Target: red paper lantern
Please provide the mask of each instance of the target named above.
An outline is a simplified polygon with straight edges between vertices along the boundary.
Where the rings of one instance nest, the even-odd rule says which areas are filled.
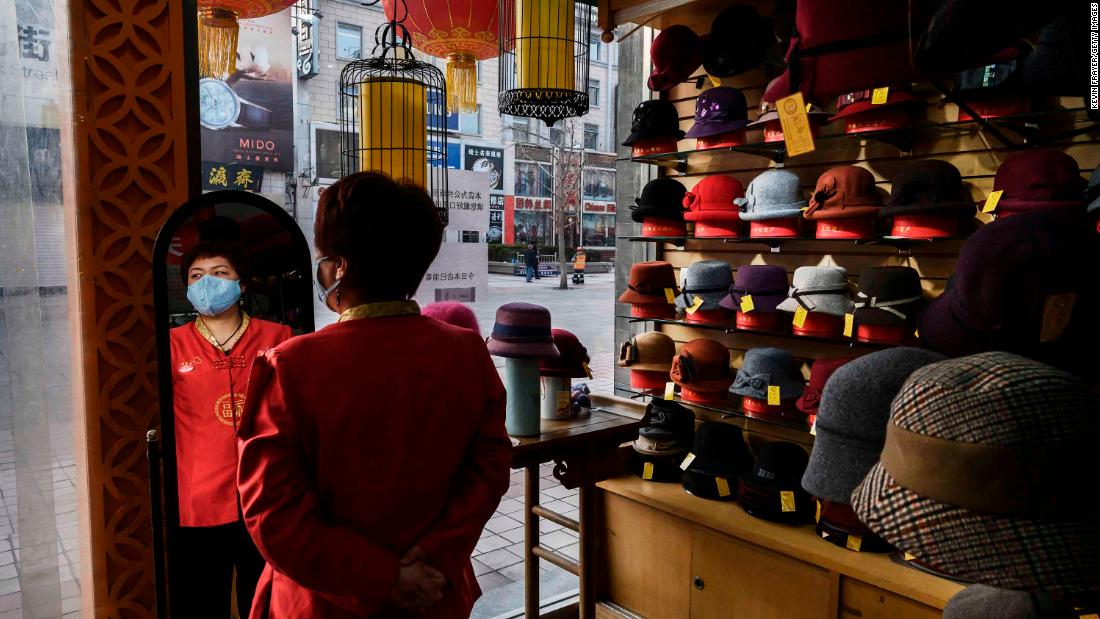
[[[497,30],[499,7],[498,1],[472,0],[449,0],[445,3],[438,0],[407,0],[398,11],[407,6],[407,17],[403,24],[410,34],[412,47],[427,54],[447,60],[446,76],[449,111],[476,112],[477,99],[476,61],[496,57],[499,53]],[[382,0],[387,18],[393,19],[396,0]]]
[[[240,19],[253,19],[277,13],[295,4],[296,0],[199,0],[199,31],[200,77],[208,77],[225,80],[236,71],[236,58]]]

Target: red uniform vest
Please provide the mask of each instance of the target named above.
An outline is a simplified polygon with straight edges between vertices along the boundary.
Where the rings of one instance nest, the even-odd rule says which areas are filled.
[[[239,520],[236,480],[237,459],[235,430],[243,405],[251,363],[258,355],[291,337],[290,328],[285,325],[251,318],[244,332],[229,354],[224,353],[203,337],[193,322],[170,331],[180,525],[188,527],[201,527],[228,524]]]

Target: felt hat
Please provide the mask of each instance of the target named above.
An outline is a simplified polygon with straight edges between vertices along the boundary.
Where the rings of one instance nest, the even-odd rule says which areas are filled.
[[[740,221],[740,213],[734,201],[744,196],[744,189],[740,181],[730,176],[718,174],[705,177],[686,193],[683,199],[684,207],[688,210],[683,214],[686,221],[722,224]]]
[[[787,170],[769,170],[752,179],[744,196],[734,199],[734,203],[740,210],[740,219],[747,221],[759,221],[797,217],[801,215],[801,210],[807,203],[803,197],[798,176]]]
[[[585,347],[573,333],[567,330],[552,328],[553,341],[560,353],[557,357],[543,358],[540,365],[540,376],[575,378],[591,378],[590,372],[586,369],[587,365],[591,360]]]
[[[632,220],[642,224],[646,218],[659,218],[680,221],[684,220],[684,211],[683,202],[686,189],[681,183],[671,178],[662,177],[649,181],[643,188],[640,197],[635,199],[635,205],[630,207]]]
[[[691,454],[695,456],[683,475],[683,487],[696,497],[733,500],[737,493],[736,477],[752,469],[752,457],[744,440],[740,428],[727,423],[717,422],[705,422],[696,430]],[[730,492],[728,496],[721,498],[716,478],[724,479]]]
[[[1096,265],[1097,256],[1091,232],[1075,218],[1053,213],[1022,213],[984,225],[962,245],[954,274],[946,291],[930,303],[917,320],[922,345],[952,357],[999,349],[1031,358],[1083,375],[1096,375],[1098,332],[1092,325],[1097,304],[1096,279],[1092,271],[1080,270],[1086,265]]]
[[[817,415],[822,392],[827,381],[837,369],[853,359],[846,357],[844,358],[822,358],[812,361],[809,383],[805,388],[801,397],[797,400],[796,405],[800,410],[808,415]]]
[[[681,483],[682,477],[682,472],[680,468],[686,449],[671,453],[663,453],[651,454],[635,449],[630,452],[629,467],[634,475],[649,481],[668,483]]]
[[[882,201],[875,184],[874,176],[864,168],[856,166],[839,166],[828,170],[819,177],[804,217],[811,220],[826,219],[837,219],[878,216],[881,208]]]
[[[680,293],[674,269],[670,263],[662,261],[648,261],[632,264],[630,272],[629,281],[627,287],[617,300],[621,303],[626,303],[634,305],[654,305],[667,303],[666,289],[671,289],[676,296]]]
[[[1048,595],[999,588],[981,584],[973,584],[953,595],[944,608],[942,619],[986,619],[994,617],[998,619],[1078,619],[1081,615],[1069,604]]]
[[[676,354],[675,343],[669,335],[657,331],[638,334],[620,346],[619,366],[628,368],[633,371],[644,371],[667,372],[671,371],[672,361]]]
[[[852,311],[854,307],[850,294],[850,286],[847,280],[847,271],[842,267],[799,267],[794,272],[787,299],[776,306],[779,311],[796,312],[798,307],[803,307],[810,312],[820,312],[841,317]]]
[[[1100,578],[1100,497],[1095,491],[1094,450],[1100,435],[1100,406],[1088,387],[1076,377],[1046,365],[1008,353],[990,352],[933,364],[914,371],[894,400],[882,455],[850,497],[860,520],[883,538],[938,572],[992,586],[1067,595],[1096,591]]]
[[[890,544],[876,535],[859,520],[849,504],[818,499],[818,518],[816,528],[817,533],[824,539],[835,545],[859,552],[874,552],[879,553],[892,552],[896,550]],[[853,540],[853,536],[858,538],[858,542]]]
[[[955,90],[958,96],[965,100],[979,100],[997,97],[1019,96],[1023,94],[1020,88],[1020,77],[1022,66],[1022,56],[1012,53],[1012,57],[959,72],[955,79]],[[1016,48],[1009,48],[1014,52]]]
[[[1081,177],[1076,159],[1061,151],[1050,149],[1035,149],[1016,153],[1007,158],[998,168],[994,182],[994,191],[1004,191],[996,207],[999,214],[1039,210],[1044,211],[1059,211],[1068,213],[1083,212],[1085,208],[1084,192],[1087,182]]]
[[[739,502],[745,511],[755,517],[788,524],[808,524],[813,522],[816,507],[812,499],[801,487],[800,481],[807,464],[808,456],[801,446],[789,442],[779,441],[765,444],[759,448],[756,461],[751,472],[740,475],[739,483]]]
[[[912,30],[918,41],[912,57],[917,67],[929,74],[938,74],[956,72],[988,64],[1004,50],[1014,45],[1054,19],[1062,8],[1058,3],[1028,2],[1013,3],[1010,10],[1003,10],[1007,7],[1001,0],[945,0],[936,4],[935,12],[922,28]]]
[[[729,264],[720,260],[705,260],[693,263],[687,269],[682,271],[682,294],[676,297],[675,302],[677,307],[683,309],[691,307],[696,301],[696,297],[702,298],[703,302],[699,309],[706,310],[720,309],[720,301],[724,298],[733,282],[733,272]]]
[[[623,143],[624,146],[630,146],[639,141],[666,139],[674,139],[678,140],[684,138],[684,132],[679,129],[679,117],[675,107],[671,102],[661,99],[644,100],[635,108],[632,118],[631,132]]]
[[[875,352],[850,361],[835,370],[825,384],[817,411],[815,444],[802,483],[803,487],[814,496],[841,504],[848,504],[852,492],[879,458],[891,412],[891,405],[906,380],[917,369],[946,359],[940,354],[916,348],[898,347]]]
[[[923,213],[931,214],[956,212],[961,215],[974,215],[977,209],[968,191],[964,188],[962,178],[958,169],[950,163],[942,160],[929,159],[917,161],[907,165],[896,174],[892,182],[891,195],[886,207],[879,214],[884,217]]]
[[[720,302],[720,306],[733,310],[739,310],[743,296],[750,295],[753,303],[753,312],[772,313],[777,311],[777,306],[787,298],[789,285],[786,269],[776,265],[746,265],[737,269],[734,282],[728,293]]]
[[[672,25],[662,30],[652,42],[650,55],[653,68],[648,80],[649,89],[655,91],[667,90],[688,79],[702,63],[702,42],[692,29],[683,25]]]
[[[732,393],[760,400],[767,400],[769,387],[779,387],[781,400],[795,399],[802,396],[805,384],[799,364],[790,352],[781,348],[767,347],[759,347],[748,350],[744,357],[741,368],[737,371],[734,382],[730,390]]]
[[[481,336],[480,328],[475,314],[469,307],[462,303],[454,302],[436,302],[426,306],[421,310],[421,314],[442,322],[471,330]]]
[[[734,373],[730,366],[730,354],[728,349],[720,343],[713,340],[701,338],[686,343],[674,358],[670,376],[676,384],[699,393],[724,393],[734,381]]]
[[[747,4],[735,4],[719,12],[712,23],[709,37],[703,42],[703,64],[708,74],[715,77],[731,77],[758,66],[764,61],[774,44],[774,30],[770,20],[760,15],[755,8]]]
[[[639,430],[640,436],[656,439],[676,439],[690,446],[695,432],[695,415],[690,409],[676,402],[662,399],[652,399],[647,406],[646,413],[646,425]]]
[[[496,320],[487,344],[490,353],[497,356],[517,358],[540,359],[559,356],[559,352],[555,344],[551,328],[551,316],[549,310],[542,306],[526,303],[509,303],[499,307],[496,313]]]
[[[855,320],[858,324],[875,325],[915,325],[918,314],[926,306],[920,276],[914,268],[905,266],[882,266],[870,268],[861,273],[859,280],[859,290],[855,299]]]
[[[757,120],[749,123],[748,127],[756,127],[769,122],[779,122],[779,116],[776,101],[790,95],[790,92],[781,92],[773,88],[777,83],[778,77],[769,83],[759,105],[759,114]],[[807,113],[814,122],[824,120],[831,115],[820,106],[810,100]]]
[[[1087,208],[1087,212],[1092,213],[1100,209],[1100,165],[1098,165],[1091,174],[1086,190],[1086,200],[1089,200]]]
[[[837,100],[835,114],[829,118],[829,122],[851,117],[870,112],[905,106],[914,106],[920,102],[908,86],[891,86],[885,102],[880,104],[873,103],[873,89],[857,90],[840,95]]]
[[[744,94],[737,88],[723,86],[712,88],[703,92],[696,100],[694,124],[684,136],[690,138],[703,138],[745,128],[748,124],[747,113],[747,104]]]

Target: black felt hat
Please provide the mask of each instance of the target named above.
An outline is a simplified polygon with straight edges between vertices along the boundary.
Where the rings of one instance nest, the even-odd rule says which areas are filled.
[[[801,480],[808,462],[808,456],[803,448],[793,443],[778,441],[763,445],[759,451],[757,461],[751,472],[740,475],[739,483],[739,501],[746,512],[755,517],[790,524],[806,524],[814,522],[815,506],[810,496],[801,486]]]
[[[903,266],[883,266],[870,268],[862,273],[859,280],[859,291],[855,299],[855,319],[858,324],[899,326],[906,325],[915,325],[917,317],[926,305],[920,277],[914,268]]]
[[[771,20],[760,15],[755,8],[747,4],[735,4],[721,11],[713,21],[709,37],[703,42],[703,65],[708,74],[717,77],[728,77],[737,75],[762,64],[772,48],[776,44],[774,30]]]
[[[684,215],[683,199],[686,193],[686,188],[676,180],[665,177],[661,177],[650,181],[644,186],[640,197],[635,199],[636,205],[631,207],[631,217],[635,222],[643,223],[645,218],[660,218],[679,221],[683,221]]]
[[[648,418],[648,423],[638,431],[641,436],[653,438],[674,438],[690,444],[693,440],[695,431],[695,415],[690,409],[674,401],[659,399],[654,399],[648,404],[646,414]]]
[[[691,455],[692,461],[683,473],[683,484],[685,489],[693,495],[705,498],[733,500],[736,496],[738,475],[748,472],[752,466],[752,459],[739,427],[719,422],[708,422],[701,425],[696,432]],[[728,496],[720,496],[718,478],[724,479],[730,492]]]
[[[883,217],[908,214],[927,214],[951,212],[974,215],[976,210],[975,204],[964,187],[960,171],[949,162],[931,159],[914,162],[899,170],[892,182],[891,196],[886,206],[879,214]]]
[[[684,132],[679,129],[679,118],[676,108],[671,102],[660,99],[642,101],[633,111],[631,132],[623,143],[624,146],[630,146],[637,142],[645,140],[667,139],[671,138],[678,140],[684,138]]]

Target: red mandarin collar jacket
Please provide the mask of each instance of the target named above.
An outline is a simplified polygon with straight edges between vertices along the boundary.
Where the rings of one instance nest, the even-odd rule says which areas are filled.
[[[467,617],[480,592],[469,559],[483,527],[509,485],[511,443],[505,431],[505,392],[483,342],[476,334],[417,315],[348,320],[288,341],[255,361],[251,375],[246,406],[238,432],[239,459],[238,482],[246,525],[268,564],[258,586],[251,617],[330,619],[400,614],[384,606],[396,582],[399,557],[417,544],[450,583],[443,599],[421,617]]]

